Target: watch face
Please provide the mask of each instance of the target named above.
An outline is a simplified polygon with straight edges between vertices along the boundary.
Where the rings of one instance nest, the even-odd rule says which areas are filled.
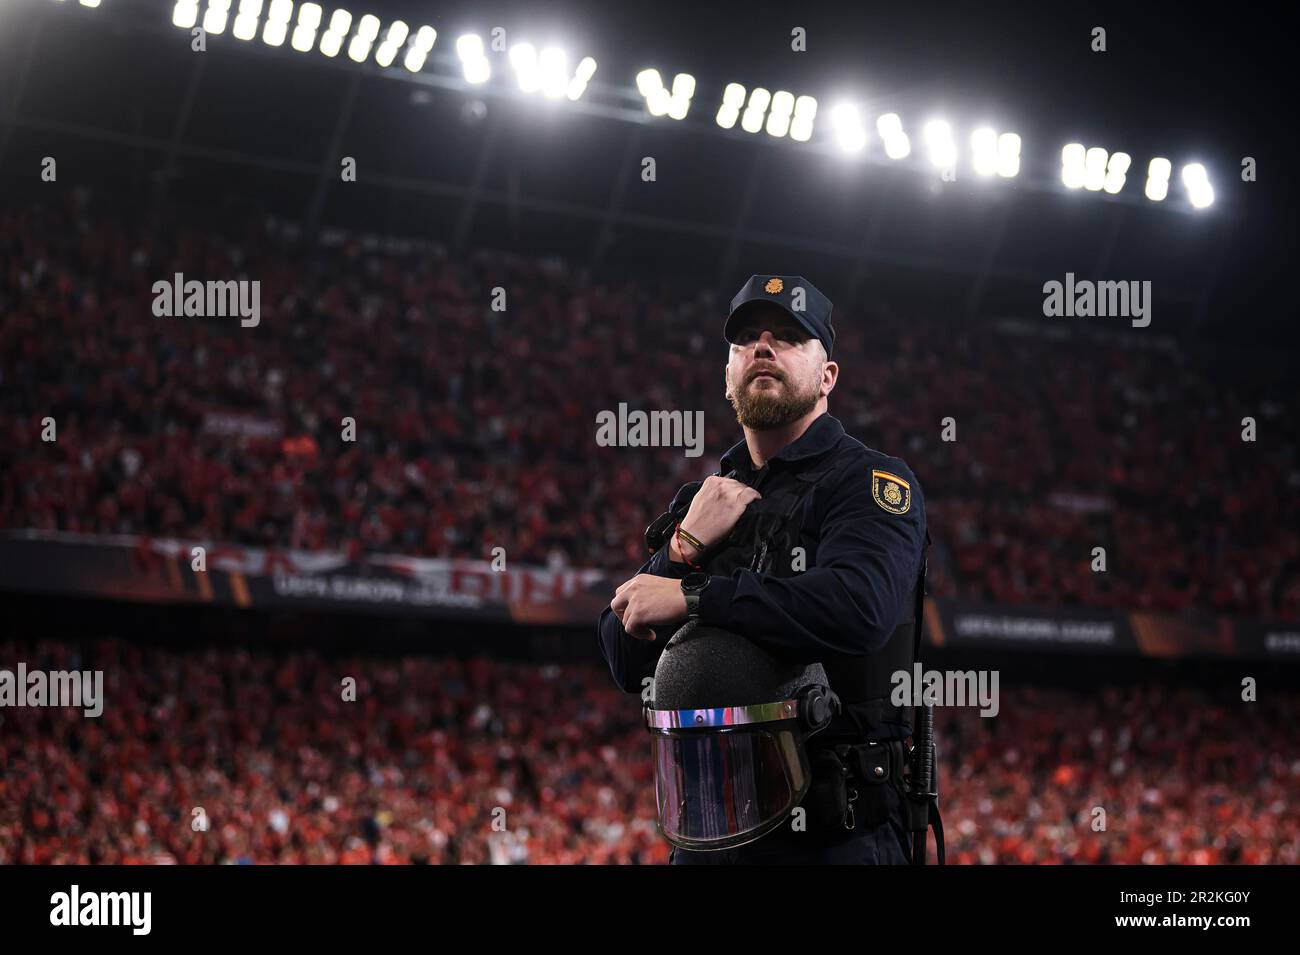
[[[708,581],[708,575],[699,572],[686,575],[682,580],[682,588],[685,590],[697,591],[704,588]]]

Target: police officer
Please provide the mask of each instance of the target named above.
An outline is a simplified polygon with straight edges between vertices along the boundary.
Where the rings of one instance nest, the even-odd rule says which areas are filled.
[[[673,847],[672,863],[803,862],[908,863],[912,854],[903,784],[912,710],[890,705],[891,674],[911,668],[919,649],[927,529],[920,483],[902,460],[865,447],[828,413],[828,398],[838,379],[830,301],[802,276],[755,276],[734,297],[723,333],[730,346],[724,385],[745,437],[723,456],[719,474],[685,485],[645,534],[653,555],[635,576],[621,584],[599,622],[600,642],[614,679],[627,692],[642,693],[673,631],[691,621],[742,636],[770,655],[795,663],[820,663],[841,705],[827,727],[810,740],[813,787],[802,824],[783,825],[747,845],[709,851]]]

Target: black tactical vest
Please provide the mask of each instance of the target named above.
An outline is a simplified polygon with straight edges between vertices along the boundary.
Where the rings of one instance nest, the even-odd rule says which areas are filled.
[[[909,610],[881,649],[870,655],[834,655],[803,663],[821,662],[832,688],[844,705],[843,711],[814,740],[818,747],[831,743],[905,738],[911,734],[912,707],[894,707],[889,700],[892,691],[891,674],[902,669],[910,673],[919,655],[924,587],[925,561],[908,599]],[[709,575],[728,576],[738,568],[790,578],[816,566],[816,539],[803,533],[803,503],[818,481],[834,467],[834,460],[826,460],[807,470],[781,476],[778,488],[764,474],[754,486],[763,496],[749,504],[726,541],[706,554],[702,566]],[[687,514],[689,499],[679,504],[667,531]],[[794,547],[803,547],[802,568],[795,570]],[[750,483],[734,471],[724,476]]]

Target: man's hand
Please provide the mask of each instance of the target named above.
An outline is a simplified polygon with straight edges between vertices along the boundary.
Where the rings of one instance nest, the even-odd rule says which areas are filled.
[[[667,625],[686,620],[687,608],[679,579],[661,577],[649,574],[638,574],[618,587],[610,606],[629,635],[637,639],[653,641],[658,637],[652,627]]]
[[[714,475],[706,478],[693,498],[689,510],[680,525],[705,544],[706,549],[723,542],[750,503],[762,497],[756,490],[736,480]]]

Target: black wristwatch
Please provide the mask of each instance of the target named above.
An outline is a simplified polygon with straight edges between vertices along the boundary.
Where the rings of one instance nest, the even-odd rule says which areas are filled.
[[[687,610],[687,619],[692,620],[698,619],[699,615],[698,608],[701,595],[708,585],[711,577],[706,573],[692,572],[681,579],[681,588],[685,598]]]

